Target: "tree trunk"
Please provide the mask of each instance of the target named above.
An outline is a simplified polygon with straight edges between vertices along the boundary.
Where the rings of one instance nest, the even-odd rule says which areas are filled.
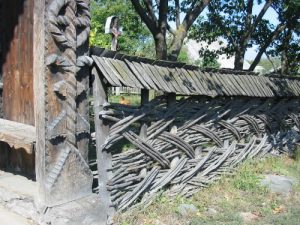
[[[184,39],[186,38],[187,34],[187,33],[183,28],[181,29],[179,28],[176,32],[176,33],[171,44],[170,50],[170,54],[168,54],[168,59],[172,61],[176,61],[179,55],[183,45]]]
[[[164,35],[161,33],[154,35],[155,44],[156,54],[156,58],[162,60],[166,60],[167,58],[167,45],[165,35]]]
[[[237,50],[235,54],[234,67],[235,70],[243,70],[244,59],[245,53],[245,48],[241,46],[240,49]]]
[[[282,47],[281,62],[281,75],[288,75],[289,71],[289,61],[288,56],[289,42],[291,38],[292,33],[289,27],[283,39]]]

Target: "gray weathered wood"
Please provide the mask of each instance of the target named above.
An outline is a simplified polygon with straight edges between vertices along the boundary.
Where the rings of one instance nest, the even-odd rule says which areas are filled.
[[[24,124],[6,120],[2,119],[0,119],[0,141],[7,143],[11,147],[15,149],[18,149],[23,148],[29,154],[34,154],[34,147],[36,140],[36,131],[34,126]]]
[[[93,87],[94,105],[95,121],[96,141],[97,151],[98,173],[98,184],[99,188],[98,190],[101,197],[101,201],[104,205],[104,211],[99,213],[107,214],[106,215],[111,217],[114,212],[113,208],[110,207],[111,203],[111,197],[109,192],[106,187],[107,184],[110,179],[112,174],[107,171],[112,168],[111,161],[111,153],[106,152],[103,147],[107,138],[109,134],[109,126],[105,124],[104,120],[101,118],[99,116],[100,111],[106,110],[104,106],[108,103],[107,88],[103,82],[103,77],[102,80],[97,72],[96,68],[92,68],[92,75],[94,78]]]

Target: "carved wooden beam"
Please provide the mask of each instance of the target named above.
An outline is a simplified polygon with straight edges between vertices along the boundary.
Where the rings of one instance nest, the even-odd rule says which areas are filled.
[[[37,133],[37,142],[36,165],[37,181],[39,185],[39,205],[43,207],[49,207],[69,202],[91,194],[92,190],[92,175],[87,162],[89,133],[88,110],[88,102],[87,98],[89,73],[88,65],[92,64],[88,54],[88,40],[90,19],[89,8],[89,0],[36,0],[34,14],[34,62],[35,96],[35,109]]]

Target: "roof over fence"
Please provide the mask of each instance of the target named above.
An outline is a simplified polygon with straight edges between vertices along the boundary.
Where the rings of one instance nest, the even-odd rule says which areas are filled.
[[[300,80],[291,78],[280,78],[259,76],[255,73],[246,71],[237,71],[229,69],[201,69],[198,67],[182,63],[150,59],[133,56],[129,56],[105,49],[99,48],[92,48],[91,53],[95,65],[111,86],[118,87],[122,86],[135,88],[159,90],[169,93],[174,93],[186,95],[224,96],[237,96],[260,97],[293,97],[300,96]]]

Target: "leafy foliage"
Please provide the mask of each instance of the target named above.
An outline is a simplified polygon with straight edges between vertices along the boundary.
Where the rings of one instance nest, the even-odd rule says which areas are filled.
[[[123,29],[123,35],[120,36],[118,40],[118,50],[124,53],[131,54],[142,54],[147,55],[147,52],[144,51],[145,46],[149,45],[151,42],[151,35],[134,10],[132,6],[128,1],[120,0],[95,0],[91,2],[91,10],[92,18],[91,25],[90,44],[95,46],[99,46],[107,48],[110,48],[111,42],[111,35],[104,33],[106,18],[113,15],[120,17],[121,26]]]
[[[244,57],[246,49],[251,47],[255,44],[260,44],[271,31],[275,27],[267,20],[263,19],[263,16],[270,6],[272,1],[257,1],[256,4],[263,6],[261,10],[257,15],[253,13],[254,1],[236,0],[226,0],[222,1],[212,0],[209,5],[209,12],[206,19],[201,18],[197,21],[197,25],[193,27],[190,37],[198,40],[207,42],[210,44],[216,41],[227,43],[219,49],[212,52],[216,54],[225,54],[228,56],[235,56],[235,69],[242,69]],[[201,53],[204,55],[207,54],[208,49],[202,49]]]
[[[300,74],[300,1],[296,0],[291,1],[279,1],[274,4],[274,8],[278,14],[278,18],[281,24],[285,24],[285,29],[278,36],[270,46],[270,48],[265,53],[274,57],[281,57],[281,73],[285,74],[294,75]]]
[[[298,0],[292,0],[288,1],[280,0],[255,0],[226,0],[222,1],[212,0],[209,5],[209,12],[207,18],[199,18],[197,22],[193,27],[190,33],[189,37],[200,41],[204,41],[210,44],[216,41],[225,42],[226,45],[217,50],[212,51],[203,48],[200,52],[201,57],[208,54],[226,54],[228,57],[235,56],[235,69],[242,69],[246,50],[251,47],[258,46],[258,53],[250,68],[252,71],[260,60],[263,54],[265,53],[273,57],[278,57],[284,54],[286,59],[282,60],[282,64],[286,64],[285,68],[288,68],[289,72],[285,69],[282,73],[296,72],[299,68],[299,26],[300,4]],[[264,19],[264,15],[271,7],[277,14],[279,24],[273,24],[271,21]],[[260,12],[254,13],[254,6],[260,6]]]

